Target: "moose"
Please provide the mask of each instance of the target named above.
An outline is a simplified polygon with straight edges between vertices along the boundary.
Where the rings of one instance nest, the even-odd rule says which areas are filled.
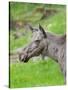
[[[31,43],[27,46],[24,48],[23,49],[21,53],[19,55],[19,60],[23,62],[28,62],[30,58],[41,55],[44,57],[47,56],[53,59],[54,60],[58,63],[63,74],[65,79],[65,84],[66,82],[66,34],[62,35],[56,35],[50,32],[48,32],[45,30],[43,28],[40,24],[39,27],[40,28],[35,28],[30,25],[29,26],[29,27],[33,34]]]

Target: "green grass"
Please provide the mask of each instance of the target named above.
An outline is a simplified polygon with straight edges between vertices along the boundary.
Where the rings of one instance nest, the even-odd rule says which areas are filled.
[[[23,63],[11,64],[10,67],[11,65],[10,72],[11,70],[10,79],[10,87],[15,88],[24,87],[28,87],[43,86],[47,86],[51,85],[49,86],[54,85],[63,85],[64,83],[64,81],[62,73],[60,71],[59,65],[55,62],[53,60],[49,59],[48,61],[41,61],[43,60],[34,62],[29,61],[28,63]]]
[[[60,68],[58,64],[51,59],[50,58],[46,61],[42,60],[39,60],[35,62],[32,61],[32,59],[27,63],[11,63],[10,66],[10,86],[11,88],[28,87],[42,86],[59,85],[63,85],[64,83],[64,79],[62,73],[60,72]],[[34,26],[38,26],[40,23],[44,28],[45,30],[47,25],[48,31],[49,31],[53,32],[57,34],[64,34],[66,31],[66,17],[65,6],[61,5],[50,5],[52,6],[48,5],[34,4],[29,4],[15,3],[11,3],[10,10],[11,18],[13,18],[15,20],[23,20],[30,21],[30,23]],[[10,52],[20,47],[23,47],[29,43],[32,34],[31,33],[27,33],[25,36],[21,36],[21,37],[15,40],[13,35],[14,31],[14,30],[10,32]],[[42,15],[40,13],[32,14],[32,12],[38,7],[44,7],[45,9],[48,8],[54,8],[60,11],[53,16],[51,16],[48,18],[43,20],[39,20]],[[23,29],[24,31],[24,28]]]

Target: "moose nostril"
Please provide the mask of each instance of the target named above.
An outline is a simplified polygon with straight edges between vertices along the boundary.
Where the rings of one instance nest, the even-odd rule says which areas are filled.
[[[26,62],[27,57],[27,53],[21,53],[19,56],[19,60],[21,61],[25,61]]]
[[[19,56],[19,61],[23,61],[21,60],[23,59],[21,53]]]

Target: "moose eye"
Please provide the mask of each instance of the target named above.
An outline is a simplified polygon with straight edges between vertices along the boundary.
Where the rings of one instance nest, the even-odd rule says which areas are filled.
[[[38,31],[38,29],[35,29],[35,31]]]
[[[30,52],[31,52],[39,46],[40,40],[36,40],[32,42],[29,46],[27,53]]]
[[[33,49],[37,47],[37,45],[38,44],[34,43],[30,46],[30,49]]]
[[[30,46],[29,45],[28,52],[30,52],[36,48],[38,47],[40,41],[38,40],[34,41]]]
[[[35,43],[38,44],[40,43],[40,40],[36,40]]]

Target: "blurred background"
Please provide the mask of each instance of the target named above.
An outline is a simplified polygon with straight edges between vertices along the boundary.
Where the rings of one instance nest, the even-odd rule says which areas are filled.
[[[34,27],[38,27],[39,24],[41,24],[44,29],[48,29],[47,30],[57,34],[62,34],[66,33],[66,7],[65,5],[45,4],[30,3],[14,2],[10,2],[9,5],[9,30],[10,40],[9,38],[10,42],[10,53],[11,58],[10,59],[10,82],[9,86],[12,88],[13,87],[15,88],[20,87],[24,87],[41,86],[58,85],[63,85],[64,81],[63,75],[62,74],[59,68],[59,65],[50,58],[46,58],[49,59],[46,61],[42,60],[42,58],[41,57],[37,58],[35,58],[35,63],[32,58],[28,63],[24,64],[24,63],[17,62],[16,58],[13,55],[12,57],[11,54],[14,50],[15,50],[25,46],[29,43],[30,43],[31,38],[32,34],[30,30],[27,27],[28,24],[30,24]]]

